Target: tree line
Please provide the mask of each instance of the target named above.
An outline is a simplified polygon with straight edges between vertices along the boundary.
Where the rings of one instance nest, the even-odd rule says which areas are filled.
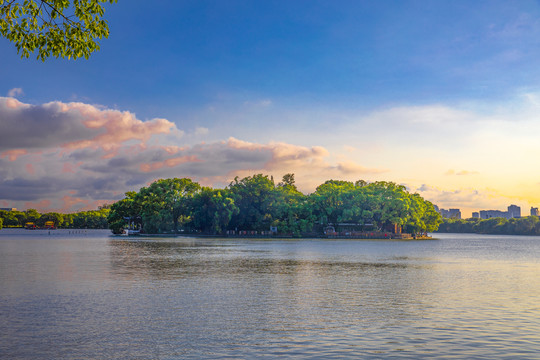
[[[540,235],[540,219],[536,216],[529,216],[525,217],[508,219],[499,217],[484,219],[475,218],[465,219],[444,219],[439,227],[438,232],[451,233],[469,233],[492,234],[515,235]]]
[[[409,193],[404,186],[389,182],[381,181],[368,183],[362,180],[354,182],[335,180],[329,180],[318,186],[313,194],[306,195],[297,190],[293,173],[284,175],[281,182],[275,184],[273,178],[262,174],[255,174],[241,179],[237,177],[223,189],[202,186],[188,178],[160,179],[136,192],[125,192],[125,198],[111,205],[111,210],[108,216],[109,226],[113,233],[121,233],[127,224],[146,233],[190,232],[215,235],[241,231],[258,232],[267,232],[273,229],[279,234],[297,236],[320,233],[328,226],[333,226],[338,232],[340,227],[351,226],[367,231],[388,231],[398,228],[404,232],[415,234],[435,231],[441,220],[432,203],[423,199],[420,195]]]
[[[36,209],[30,209],[23,211],[10,211],[0,210],[0,230],[2,227],[24,227],[26,223],[30,222],[34,223],[38,227],[43,227],[47,221],[53,221],[56,227],[62,228],[91,229],[108,229],[107,217],[110,210],[106,205],[96,210],[65,214],[56,212],[49,212],[41,214]]]

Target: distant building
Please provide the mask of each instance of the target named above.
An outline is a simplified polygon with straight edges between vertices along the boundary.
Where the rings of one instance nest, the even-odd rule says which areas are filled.
[[[508,209],[509,218],[520,218],[521,216],[521,208],[518,206],[514,205],[510,205],[507,209]]]
[[[457,219],[461,219],[461,213],[460,209],[450,209],[448,210],[444,209],[440,209],[435,205],[434,207],[437,212],[444,218],[450,218]]]
[[[472,212],[472,218],[480,218],[479,212]]]
[[[17,208],[0,208],[0,210],[5,211],[17,211]]]
[[[504,212],[499,210],[481,210],[479,213],[480,219],[486,219],[493,218],[497,217],[508,218],[508,212]]]
[[[531,207],[530,211],[530,215],[533,216],[539,216],[539,209],[537,208]]]
[[[480,219],[486,219],[498,217],[509,219],[512,218],[517,218],[521,217],[521,208],[515,205],[511,205],[507,207],[508,211],[492,210],[480,210],[479,215]]]

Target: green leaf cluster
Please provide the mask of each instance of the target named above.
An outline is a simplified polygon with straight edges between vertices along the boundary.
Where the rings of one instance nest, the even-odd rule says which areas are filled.
[[[116,3],[117,0],[23,0],[0,0],[0,34],[15,44],[18,52],[22,58],[27,58],[36,50],[38,59],[43,61],[51,56],[71,59],[84,58],[88,59],[91,53],[100,49],[98,39],[107,38],[109,34],[109,28],[107,23],[103,18],[105,10],[103,3]]]

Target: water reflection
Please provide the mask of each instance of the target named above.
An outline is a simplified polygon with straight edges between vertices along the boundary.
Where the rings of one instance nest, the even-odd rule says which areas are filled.
[[[302,252],[288,252],[277,257],[274,251],[255,249],[247,250],[244,246],[194,240],[177,242],[171,241],[111,241],[111,266],[115,274],[125,279],[155,279],[173,281],[196,281],[200,288],[207,286],[216,289],[237,289],[231,303],[238,303],[237,295],[253,299],[255,304],[241,304],[249,309],[255,306],[258,316],[269,314],[260,320],[280,328],[292,318],[296,324],[294,328],[299,326],[303,328],[308,325],[299,319],[307,315],[310,323],[316,327],[325,326],[345,319],[350,326],[363,324],[367,327],[370,321],[381,318],[382,312],[387,323],[392,323],[423,311],[431,305],[419,304],[419,295],[433,293],[433,277],[425,275],[435,266],[430,262],[422,262],[418,259],[404,256],[386,258],[373,262],[360,261],[327,260],[324,256],[319,259],[307,259],[302,257]],[[289,312],[287,320],[275,315],[284,308]],[[340,314],[336,319],[335,310],[340,308]]]

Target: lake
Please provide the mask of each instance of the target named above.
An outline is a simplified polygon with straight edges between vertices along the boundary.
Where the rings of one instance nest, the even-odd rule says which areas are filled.
[[[179,238],[131,238],[110,236],[110,231],[90,230],[36,231],[5,229],[0,231],[0,359],[271,359],[279,357],[302,359],[377,359],[386,358],[437,359],[540,359],[540,237],[459,234],[436,234],[437,240],[411,241],[323,240],[319,239],[271,240]]]

